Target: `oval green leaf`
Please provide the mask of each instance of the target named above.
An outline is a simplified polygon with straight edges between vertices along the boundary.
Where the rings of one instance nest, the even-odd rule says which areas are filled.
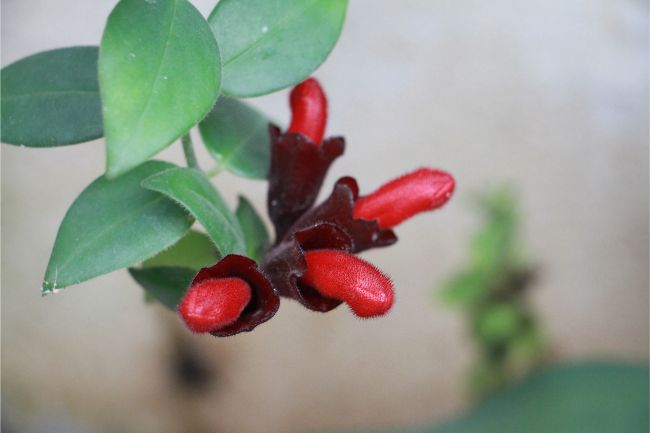
[[[163,195],[140,187],[142,180],[156,173],[175,166],[169,163],[158,161],[150,161],[118,179],[110,180],[100,177],[88,186],[72,204],[61,223],[43,282],[44,293],[75,284],[103,274],[141,262],[168,248],[184,236],[194,221],[183,209]]]
[[[159,266],[139,269],[135,268],[129,268],[129,273],[140,286],[144,288],[146,292],[171,310],[175,310],[197,272],[193,269],[182,267]]]
[[[107,148],[107,176],[115,177],[142,163],[183,135],[209,112],[219,93],[220,62],[218,47],[207,23],[198,11],[186,0],[121,0],[109,16],[102,40],[99,58],[99,75]]]
[[[151,190],[161,192],[179,203],[189,211],[203,226],[221,254],[245,254],[245,243],[241,228],[236,218],[221,196],[204,173],[198,170],[190,168],[173,168],[154,175],[144,180],[142,186]]]
[[[270,121],[261,113],[244,103],[233,98],[220,98],[217,104],[204,120],[198,125],[204,144],[220,166],[237,175],[255,179],[266,179],[270,162],[270,142],[268,128]]]
[[[221,49],[223,72],[222,85],[224,95],[246,97],[262,95],[293,85],[307,78],[329,55],[341,33],[347,6],[347,0],[220,0],[208,19]]]
[[[269,234],[265,225],[262,219],[256,211],[252,204],[244,196],[239,196],[238,205],[236,211],[236,216],[239,222],[243,232],[246,244],[246,248],[247,256],[258,262],[263,256],[265,251],[269,244]]]
[[[208,236],[203,233],[197,231],[191,230],[186,235],[170,248],[143,262],[143,267],[158,267],[165,266],[184,267],[197,270],[215,264],[220,258],[219,252],[215,248],[213,243]]]
[[[100,98],[97,80],[97,67],[98,47],[71,47],[43,52],[27,57],[5,67],[1,72],[1,140],[6,143],[34,147],[49,147],[73,144],[88,141],[101,137],[103,133]]]

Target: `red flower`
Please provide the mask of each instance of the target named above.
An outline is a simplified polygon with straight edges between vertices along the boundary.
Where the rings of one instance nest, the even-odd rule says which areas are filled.
[[[292,119],[287,132],[301,134],[310,139],[316,146],[320,145],[324,135],[327,119],[327,99],[320,85],[316,79],[312,78],[308,78],[293,89],[290,95],[290,104],[292,112]]]
[[[307,272],[300,278],[299,282],[318,291],[321,295],[346,302],[358,317],[371,317],[385,314],[391,307],[393,303],[393,288],[391,280],[372,265],[347,252],[332,250],[313,250],[305,253],[304,257],[307,264]]]
[[[421,212],[437,209],[446,203],[454,191],[455,183],[453,177],[443,171],[426,168],[422,168],[413,172],[406,174],[387,183],[374,192],[366,196],[358,198],[355,203],[354,218],[360,218],[368,220],[376,220],[381,228],[391,228],[401,223],[405,220]]]
[[[393,305],[393,286],[391,280],[370,264],[358,258],[353,254],[372,248],[392,245],[398,240],[392,228],[418,213],[439,208],[448,201],[454,189],[454,179],[443,171],[423,168],[390,181],[371,194],[360,196],[356,180],[349,176],[338,180],[331,195],[320,205],[313,207],[330,164],[344,152],[345,143],[342,137],[323,139],[327,118],[327,100],[318,82],[312,77],[294,88],[290,97],[292,120],[287,132],[282,134],[277,126],[270,126],[271,158],[267,204],[270,217],[275,227],[276,237],[273,247],[266,253],[259,268],[252,260],[239,256],[228,256],[212,267],[200,270],[179,307],[179,313],[194,332],[208,332],[220,336],[249,331],[275,314],[279,304],[279,296],[292,298],[311,310],[326,312],[345,302],[358,317],[372,317],[385,314]]]
[[[179,306],[178,310],[188,327],[196,333],[204,333],[223,328],[235,322],[240,316],[252,297],[250,285],[241,278],[231,277],[224,278],[209,278],[196,283],[191,286]]]
[[[261,272],[253,260],[239,255],[228,255],[213,266],[201,269],[194,279],[178,307],[178,312],[191,330],[200,333],[209,332],[216,336],[227,336],[251,330],[272,317],[279,307],[279,298],[266,276]]]
[[[286,133],[282,134],[277,126],[270,126],[271,144],[271,161],[269,173],[268,211],[276,230],[276,240],[282,239],[291,225],[314,204],[326,174],[333,161],[343,153],[346,141],[341,137],[335,137],[323,140],[327,119],[327,99],[318,81],[313,78],[309,78],[294,88],[290,96],[290,104],[292,112],[292,120]]]

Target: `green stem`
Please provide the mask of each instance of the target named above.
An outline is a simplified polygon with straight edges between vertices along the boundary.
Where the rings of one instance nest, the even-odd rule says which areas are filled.
[[[195,168],[199,168],[193,146],[192,140],[190,136],[189,131],[187,134],[183,135],[181,139],[183,147],[184,154],[188,167]]]

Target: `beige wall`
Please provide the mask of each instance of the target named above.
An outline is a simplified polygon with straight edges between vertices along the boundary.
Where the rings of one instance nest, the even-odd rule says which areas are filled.
[[[302,431],[323,428],[413,424],[449,416],[462,407],[462,379],[471,356],[461,319],[434,300],[434,287],[464,262],[468,236],[478,222],[468,203],[473,192],[511,180],[519,190],[525,221],[522,235],[543,272],[534,299],[559,359],[595,358],[648,360],[648,5],[640,0],[421,1],[352,0],[341,43],[318,73],[330,96],[331,119],[328,131],[348,137],[348,152],[334,167],[325,190],[339,175],[354,174],[366,192],[388,178],[424,164],[447,169],[458,178],[457,194],[445,210],[415,219],[397,230],[401,240],[395,247],[365,255],[394,278],[397,303],[388,318],[359,322],[344,307],[326,316],[312,313],[286,301],[275,318],[251,334],[227,339],[189,337],[217,372],[216,387],[206,395],[192,398],[172,393],[166,361],[174,335],[186,335],[169,312],[142,303],[142,293],[123,270],[71,288],[60,295],[40,298],[39,287],[59,222],[73,199],[102,170],[104,162],[102,141],[46,151],[2,146],[2,347],[3,401],[21,424],[37,426],[47,417],[70,418],[93,431],[187,432],[189,420],[196,420],[195,431],[243,433]],[[2,65],[44,49],[77,44],[97,44],[113,1],[45,0],[2,0]],[[215,181],[233,203],[237,192],[244,190],[262,207],[266,186],[224,175]],[[286,93],[253,100],[276,119],[287,120]],[[181,162],[178,144],[160,156]],[[193,1],[207,15],[214,1]],[[202,165],[209,166],[209,157],[202,151]]]

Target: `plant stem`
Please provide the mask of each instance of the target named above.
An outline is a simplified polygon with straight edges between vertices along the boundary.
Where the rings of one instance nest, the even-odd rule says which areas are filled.
[[[192,140],[189,131],[187,134],[183,135],[181,139],[183,147],[184,154],[187,165],[192,168],[199,168],[193,146]]]

